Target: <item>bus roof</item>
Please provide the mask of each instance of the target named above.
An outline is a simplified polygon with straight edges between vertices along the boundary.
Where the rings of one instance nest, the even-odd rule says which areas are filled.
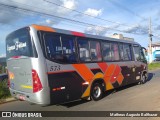
[[[129,43],[136,44],[140,45],[140,44],[134,41],[125,40],[121,39],[119,39],[108,37],[101,36],[97,35],[93,35],[79,32],[67,30],[60,29],[56,28],[51,28],[53,27],[38,25],[34,24],[30,26],[34,28],[38,31],[44,31],[53,32],[65,34],[70,35],[84,37],[96,39],[107,40],[112,41],[116,41],[125,43]]]

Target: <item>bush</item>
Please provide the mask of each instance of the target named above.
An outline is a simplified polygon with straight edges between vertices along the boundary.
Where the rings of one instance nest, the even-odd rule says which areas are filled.
[[[152,63],[148,65],[149,70],[153,70],[158,69],[160,68],[160,63]]]
[[[0,80],[0,100],[4,99],[11,96],[10,93],[10,92],[7,85],[7,79],[3,79],[5,80]]]
[[[0,65],[0,74],[6,73],[6,66],[4,66]]]

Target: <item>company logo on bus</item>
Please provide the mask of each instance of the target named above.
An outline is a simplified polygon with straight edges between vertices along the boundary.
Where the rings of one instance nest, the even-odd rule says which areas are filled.
[[[14,45],[11,46],[7,45],[7,51],[10,52],[14,50],[16,50],[16,51],[20,49],[21,48],[23,48],[27,46],[27,43],[25,41],[24,43],[22,42],[16,41]]]

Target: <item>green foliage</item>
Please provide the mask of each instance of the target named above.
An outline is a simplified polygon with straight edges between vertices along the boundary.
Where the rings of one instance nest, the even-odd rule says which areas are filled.
[[[151,70],[159,69],[160,67],[160,63],[152,63],[148,65],[148,69]]]
[[[2,80],[1,78],[0,81],[0,101],[11,96],[10,93],[10,92],[7,86],[7,79]],[[6,67],[1,65],[0,66],[0,74],[6,73]]]
[[[0,100],[2,100],[3,99],[11,96],[9,90],[7,86],[7,79],[3,80],[4,81],[0,80]]]
[[[3,69],[1,65],[0,66],[0,74],[2,74],[2,69]]]
[[[6,67],[1,65],[0,66],[0,74],[5,73],[6,73]]]

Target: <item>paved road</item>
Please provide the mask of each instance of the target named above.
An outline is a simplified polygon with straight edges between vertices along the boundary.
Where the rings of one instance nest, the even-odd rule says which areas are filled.
[[[27,102],[23,101],[17,101],[4,104],[0,104],[0,111],[160,111],[160,70],[155,70],[157,71],[151,71],[149,74],[149,80],[146,84],[142,85],[134,85],[119,89],[115,92],[112,91],[110,94],[106,94],[106,96],[101,100],[96,102],[94,101],[79,101],[62,105],[53,105],[44,107],[37,105],[31,105]],[[64,120],[65,119],[69,120],[72,119],[76,119],[74,118],[54,118],[56,119],[60,119]],[[146,120],[150,120],[151,118],[142,118],[140,119]],[[160,116],[159,118],[152,118],[153,120],[160,120]],[[139,120],[139,118],[131,118],[134,120]],[[100,118],[107,120],[108,118]],[[128,119],[126,118],[121,118],[126,120]],[[83,119],[81,118],[75,118],[78,119]],[[94,119],[96,120],[98,118],[93,118]],[[109,118],[111,119],[115,119],[116,118]],[[92,118],[88,118],[88,119],[92,119]],[[117,119],[120,120],[118,117]]]

